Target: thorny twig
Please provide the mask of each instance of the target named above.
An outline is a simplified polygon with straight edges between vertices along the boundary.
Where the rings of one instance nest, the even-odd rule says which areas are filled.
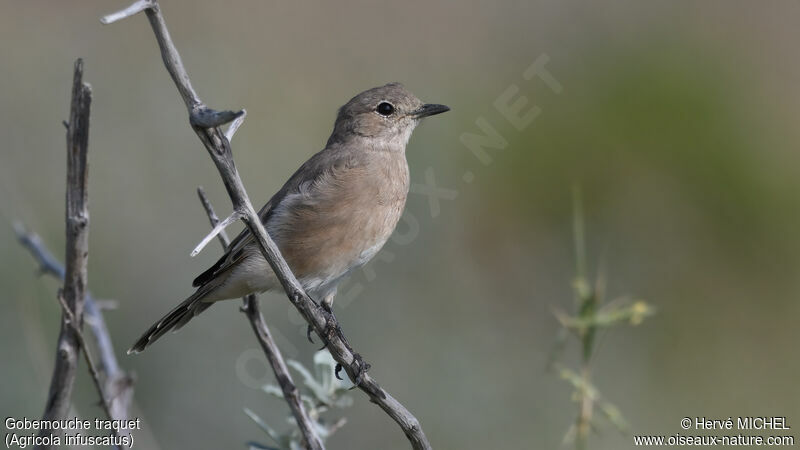
[[[258,300],[255,294],[249,294],[243,298],[242,312],[246,315],[257,338],[271,366],[277,381],[281,388],[285,400],[288,404],[303,436],[307,439],[308,433],[315,433],[313,422],[307,413],[302,401],[298,390],[293,380],[280,351],[274,340],[259,308]],[[198,187],[197,192],[201,202],[207,214],[212,227],[216,227],[219,222],[218,218],[202,187]],[[217,235],[224,250],[230,243],[224,232]]]

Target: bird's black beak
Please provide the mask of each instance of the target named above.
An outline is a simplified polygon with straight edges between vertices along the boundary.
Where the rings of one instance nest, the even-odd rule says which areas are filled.
[[[430,116],[443,113],[449,111],[450,109],[448,106],[439,104],[425,104],[420,108],[413,112],[412,114],[415,118],[419,119]]]

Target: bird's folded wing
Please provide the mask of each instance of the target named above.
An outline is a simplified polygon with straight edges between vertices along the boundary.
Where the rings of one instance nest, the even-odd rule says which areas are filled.
[[[329,147],[317,153],[302,165],[283,186],[258,213],[260,219],[265,226],[278,205],[290,195],[314,188],[316,182],[330,172],[345,168],[350,168],[357,165],[357,160],[346,148],[333,148]],[[255,240],[247,227],[232,240],[226,251],[216,263],[193,280],[193,286],[198,287],[207,283],[237,264],[246,254],[245,248]]]

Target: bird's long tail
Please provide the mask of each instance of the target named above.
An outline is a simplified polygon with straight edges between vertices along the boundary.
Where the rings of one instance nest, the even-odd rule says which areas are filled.
[[[214,303],[202,301],[212,289],[207,285],[200,288],[193,294],[173,309],[147,330],[135,343],[128,351],[128,354],[135,353],[139,353],[143,351],[167,332],[171,330],[176,331],[184,325],[195,316],[202,312]]]

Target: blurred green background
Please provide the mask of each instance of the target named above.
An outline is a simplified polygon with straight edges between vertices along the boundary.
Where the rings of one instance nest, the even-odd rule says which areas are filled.
[[[410,194],[407,218],[379,257],[342,286],[336,312],[355,347],[372,363],[372,375],[418,416],[435,448],[555,449],[575,416],[570,387],[544,368],[558,326],[551,311],[572,308],[571,184],[583,185],[589,261],[607,275],[610,296],[632,294],[654,305],[659,313],[639,327],[622,327],[602,336],[594,365],[595,382],[629,419],[634,433],[675,434],[682,416],[787,415],[793,428],[800,417],[799,313],[800,271],[799,117],[800,5],[796,2],[653,2],[621,1],[199,2],[164,0],[162,9],[197,91],[213,108],[246,108],[250,114],[232,144],[242,177],[257,208],[328,138],[336,108],[360,90],[398,80],[426,101],[451,105],[452,112],[429,120],[416,131],[407,149],[413,183],[424,184],[426,172],[455,196],[432,210],[427,195]],[[57,254],[63,253],[64,130],[74,58],[83,57],[94,93],[90,143],[90,287],[96,297],[119,300],[119,309],[105,313],[123,366],[137,373],[135,414],[147,424],[138,448],[242,448],[246,441],[267,439],[241,411],[246,406],[279,428],[289,410],[254,387],[271,380],[237,301],[218,305],[140,356],[124,356],[124,351],[147,326],[191,292],[190,280],[220,255],[215,243],[193,260],[188,254],[209,228],[194,187],[204,185],[221,215],[231,210],[215,168],[187,124],[186,112],[164,68],[144,15],[103,27],[98,17],[128,5],[120,1],[46,2],[4,2],[0,18],[0,362],[2,416],[38,417],[43,409],[58,327],[57,282],[35,277],[35,262],[16,242],[10,223],[18,219],[39,233]],[[354,406],[344,412],[350,422],[328,443],[331,449],[406,449],[409,445],[394,423],[356,391]],[[301,320],[282,295],[264,295],[263,309],[287,356],[308,364],[316,346],[306,343]],[[492,104],[511,85],[542,111],[530,127],[517,131]],[[509,143],[484,165],[459,141],[462,133],[477,133],[479,117],[490,123]],[[84,417],[101,415],[88,375],[81,370],[75,404]],[[541,55],[563,90],[557,95],[540,79],[524,80],[523,71]],[[595,449],[630,448],[633,440],[609,429],[590,441]]]

